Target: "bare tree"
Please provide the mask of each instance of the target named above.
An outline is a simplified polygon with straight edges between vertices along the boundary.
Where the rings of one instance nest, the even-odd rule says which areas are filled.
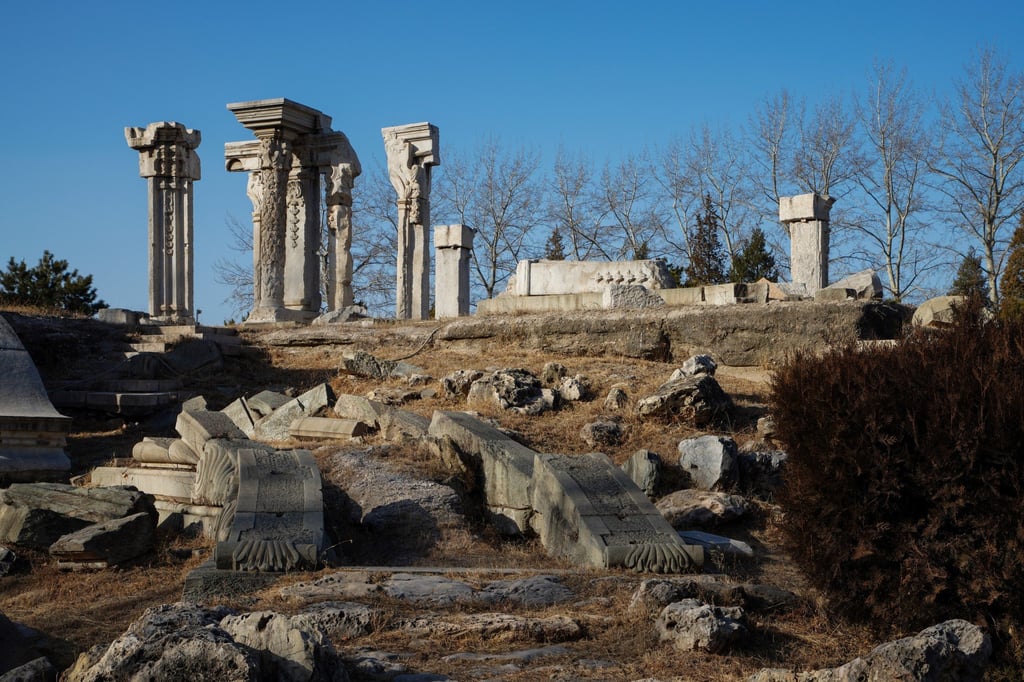
[[[617,259],[644,259],[662,255],[665,249],[662,237],[665,225],[658,202],[659,196],[654,187],[656,176],[645,152],[639,155],[629,154],[616,165],[606,164],[596,191],[604,217],[602,223],[608,227],[615,249],[605,249]]]
[[[998,282],[1005,256],[1007,239],[1003,234],[1005,224],[1024,209],[1024,93],[1024,74],[1008,72],[1005,58],[990,48],[980,49],[976,60],[965,67],[964,78],[956,83],[952,98],[941,106],[940,122],[942,139],[940,152],[931,168],[940,177],[936,187],[942,196],[946,211],[951,215],[955,225],[977,241],[988,280],[990,301],[999,302]]]
[[[840,195],[842,187],[855,177],[861,164],[855,136],[856,122],[838,96],[830,96],[818,105],[809,117],[802,113],[798,122],[798,142],[792,156],[791,172],[803,190],[826,196]]]
[[[378,163],[371,172],[363,173],[353,191],[353,232],[351,250],[353,261],[353,290],[356,301],[364,305],[370,311],[389,316],[394,309],[396,290],[395,268],[396,264],[398,217],[394,190],[386,168]]]
[[[771,221],[777,221],[779,199],[792,193],[795,188],[790,173],[791,158],[795,144],[794,137],[797,126],[796,121],[802,118],[802,104],[794,101],[787,91],[783,89],[773,97],[765,99],[751,118],[748,128],[748,146],[752,149],[753,175],[760,193],[767,206],[764,217]]]
[[[543,206],[543,187],[538,178],[539,156],[536,152],[521,147],[513,151],[504,148],[496,137],[483,142],[471,156],[465,156],[455,153],[448,153],[435,189],[435,214],[450,222],[457,222],[474,228],[473,269],[477,280],[488,298],[492,297],[515,271],[517,263],[535,245],[531,243],[532,230],[539,224]]]
[[[550,188],[547,215],[552,224],[552,230],[557,230],[568,238],[569,258],[576,260],[587,260],[595,257],[611,260],[613,256],[607,251],[608,243],[607,229],[602,227],[594,198],[592,166],[581,155],[571,159],[560,147],[555,159],[553,180]]]
[[[213,265],[215,281],[228,287],[230,293],[223,302],[228,304],[233,315],[240,318],[252,309],[254,300],[253,267],[253,235],[251,225],[243,225],[233,215],[225,218],[230,237],[228,248],[244,257],[241,263],[234,259],[219,258]]]
[[[886,287],[893,298],[900,301],[914,288],[917,281],[935,261],[935,251],[926,246],[923,232],[927,226],[919,219],[925,209],[925,180],[930,139],[924,122],[925,103],[907,80],[905,70],[896,72],[892,64],[875,62],[867,92],[856,102],[856,113],[866,147],[863,163],[855,179],[867,200],[864,214],[854,221],[855,230],[868,239],[867,260],[885,270],[888,281]]]
[[[700,204],[702,196],[696,189],[696,183],[691,174],[691,168],[686,158],[686,147],[679,138],[673,138],[663,151],[658,154],[658,166],[654,176],[661,187],[663,195],[668,199],[668,210],[673,228],[671,232],[666,228],[664,236],[669,247],[682,255],[688,264],[693,258],[693,246],[690,239],[692,218]]]

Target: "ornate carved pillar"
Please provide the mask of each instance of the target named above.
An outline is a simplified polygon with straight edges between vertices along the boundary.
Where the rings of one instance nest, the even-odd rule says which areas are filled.
[[[341,310],[355,302],[351,284],[353,272],[353,263],[351,253],[352,231],[352,194],[355,178],[362,172],[359,160],[347,137],[342,133],[334,131],[318,136],[316,162],[324,176],[324,189],[328,231],[326,279],[327,310]]]
[[[429,296],[430,290],[429,207],[431,167],[439,164],[439,132],[436,126],[424,122],[382,129],[387,156],[390,179],[398,195],[397,203],[399,216],[396,281],[396,319],[428,319],[430,304]]]
[[[175,323],[194,323],[193,264],[193,182],[200,179],[200,162],[196,151],[201,141],[201,133],[176,122],[154,122],[145,127],[125,127],[125,135],[128,145],[139,152],[140,175],[148,180],[149,230],[149,313],[155,320]]]
[[[284,263],[284,304],[287,309],[319,315],[322,298],[320,291],[320,181],[318,169],[312,164],[308,147],[305,140],[301,139],[296,145],[295,162],[288,177],[286,194],[287,212]]]

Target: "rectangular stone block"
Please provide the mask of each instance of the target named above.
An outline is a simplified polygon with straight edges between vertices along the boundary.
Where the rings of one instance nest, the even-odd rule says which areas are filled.
[[[829,215],[833,200],[825,198],[815,193],[811,193],[789,197],[779,197],[779,222],[787,223],[796,221],[829,220]]]
[[[659,290],[658,293],[664,300],[666,305],[673,306],[701,305],[704,301],[704,291],[703,287],[681,287]]]
[[[247,402],[250,409],[261,417],[265,417],[275,410],[291,401],[290,397],[283,394],[267,390],[264,390],[249,398]]]
[[[271,441],[287,440],[290,436],[289,430],[293,421],[298,418],[314,416],[329,406],[332,394],[328,384],[321,384],[276,409],[270,414],[262,418],[255,423],[253,437],[260,440]]]
[[[597,292],[575,294],[517,296],[509,295],[502,295],[492,299],[485,299],[477,302],[477,314],[496,315],[512,313],[531,313],[602,309],[603,303],[603,293]]]
[[[515,279],[507,293],[519,296],[528,296],[591,293],[600,293],[611,284],[631,285],[641,285],[651,289],[668,288],[673,281],[666,265],[661,260],[646,260],[607,262],[603,261],[572,261],[524,260],[517,264]]]
[[[196,476],[195,471],[160,468],[134,467],[98,467],[92,471],[92,484],[103,487],[120,486],[133,486],[146,493],[164,498],[186,502],[190,501]]]
[[[745,292],[743,284],[731,283],[716,285],[708,285],[703,287],[704,305],[727,305],[737,303],[743,296]]]
[[[246,434],[241,431],[227,415],[221,412],[201,410],[194,411],[183,411],[178,415],[175,426],[176,430],[182,438],[195,453],[202,453],[206,441],[215,438],[227,439],[236,438],[246,438]]]
[[[84,564],[91,568],[99,564],[103,567],[112,566],[150,551],[153,547],[155,540],[155,519],[148,513],[143,512],[122,518],[90,525],[82,529],[60,537],[49,549],[50,554],[58,559],[58,568],[74,568]]]
[[[434,226],[434,248],[463,247],[470,248],[476,231],[467,226],[459,224],[453,224],[451,225],[440,225]]]
[[[293,438],[329,439],[348,439],[369,433],[370,429],[364,422],[346,419],[317,417],[298,418],[290,425],[290,433]]]
[[[245,398],[241,396],[220,411],[228,416],[235,425],[249,438],[253,436],[255,418]]]

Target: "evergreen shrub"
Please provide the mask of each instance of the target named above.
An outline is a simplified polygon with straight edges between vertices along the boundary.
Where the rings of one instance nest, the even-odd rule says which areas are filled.
[[[861,350],[852,345],[821,355],[798,353],[774,374],[771,397],[778,436],[789,452],[785,486],[779,497],[785,513],[784,533],[790,554],[840,614],[906,633],[957,616],[987,626],[1003,664],[1024,670],[1024,651],[1019,634],[1024,623],[1024,321],[992,319],[977,295],[958,312],[956,324],[944,331],[914,330],[892,348]]]

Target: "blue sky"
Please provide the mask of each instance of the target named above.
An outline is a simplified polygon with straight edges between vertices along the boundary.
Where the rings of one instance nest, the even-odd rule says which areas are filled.
[[[380,127],[427,120],[439,126],[443,150],[468,148],[489,135],[537,148],[549,160],[560,145],[602,162],[685,133],[705,121],[742,125],[764,97],[783,88],[812,100],[824,93],[843,93],[862,86],[874,58],[894,59],[922,89],[942,95],[980,45],[993,45],[1009,56],[1012,70],[1024,70],[1024,48],[1014,49],[1024,36],[1024,0],[901,2],[616,2],[323,2],[50,2],[39,0],[5,8],[0,48],[2,157],[0,165],[0,262],[12,257],[34,264],[46,248],[93,278],[100,297],[113,306],[145,310],[147,298],[145,181],[138,176],[137,153],[124,142],[123,128],[171,119],[202,131],[203,178],[195,187],[196,304],[204,322],[217,323],[230,316],[224,288],[213,281],[212,264],[231,255],[226,218],[249,219],[244,176],[223,170],[223,143],[251,137],[224,106],[229,102],[284,96],[326,112],[350,139],[366,169],[384,161]]]

